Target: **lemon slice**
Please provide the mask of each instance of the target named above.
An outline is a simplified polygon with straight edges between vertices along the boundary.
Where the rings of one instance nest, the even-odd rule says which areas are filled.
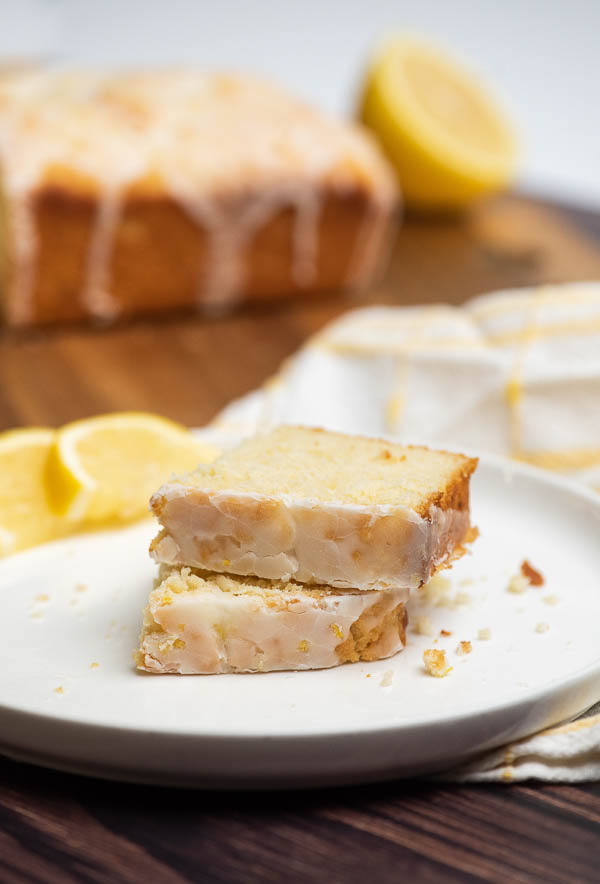
[[[54,431],[49,429],[24,429],[0,433],[0,557],[60,536],[65,533],[65,523],[52,512],[48,502],[44,484],[44,473],[49,452],[54,441]]]
[[[400,37],[388,44],[376,59],[368,74],[360,114],[363,122],[375,132],[397,172],[407,205],[418,209],[453,210],[463,208],[478,198],[503,188],[510,182],[515,170],[515,143],[511,128],[491,98],[470,74],[437,49],[408,37]]]
[[[184,427],[159,416],[143,413],[116,413],[74,422],[57,431],[47,462],[46,479],[50,502],[55,512],[65,516],[70,523],[94,524],[129,521],[147,513],[149,496],[174,473],[184,472],[215,458],[220,453],[217,449],[200,442]]]

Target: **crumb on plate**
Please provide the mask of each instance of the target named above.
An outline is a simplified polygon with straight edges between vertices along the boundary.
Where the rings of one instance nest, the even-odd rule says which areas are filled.
[[[533,586],[539,586],[544,585],[545,581],[544,576],[525,559],[521,564],[521,574],[528,579],[529,583]]]
[[[556,606],[559,602],[559,598],[556,594],[551,594],[542,597],[542,601],[546,604],[550,606]]]
[[[431,636],[432,634],[432,627],[430,619],[426,616],[418,616],[416,619],[414,629],[416,633],[420,635]]]
[[[387,669],[384,673],[382,678],[380,682],[380,686],[385,687],[391,686],[393,679],[394,673],[392,669]]]
[[[491,637],[491,630],[489,627],[485,627],[478,630],[477,638],[480,640],[489,640]]]
[[[463,656],[472,653],[472,645],[470,641],[466,640],[465,641],[461,641],[457,647],[456,652],[458,655]]]
[[[426,649],[423,654],[423,659],[425,668],[428,674],[434,677],[439,678],[447,676],[452,669],[447,663],[445,651],[437,649]]]
[[[507,591],[514,594],[521,594],[526,591],[530,584],[529,579],[522,574],[514,574],[509,580],[507,587]]]
[[[550,627],[548,623],[546,622],[538,622],[535,628],[535,632],[538,633],[542,634],[548,632]]]

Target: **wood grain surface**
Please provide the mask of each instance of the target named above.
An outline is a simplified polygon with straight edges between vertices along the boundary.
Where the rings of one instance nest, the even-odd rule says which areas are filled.
[[[0,759],[0,883],[8,882],[343,882],[516,882],[600,882],[600,783],[575,786],[540,784],[477,787],[408,782],[325,791],[254,794],[181,791],[99,782]],[[0,335],[0,429],[29,424],[53,426],[94,413],[119,409],[150,409],[197,427],[210,419],[230,400],[261,384],[308,335],[349,307],[373,302],[405,304],[444,301],[459,303],[474,294],[504,287],[600,277],[600,216],[511,196],[487,206],[470,219],[407,220],[399,234],[389,273],[377,290],[355,299],[331,298],[285,306],[256,308],[214,321],[185,315],[159,322],[142,321],[117,328],[74,328]]]

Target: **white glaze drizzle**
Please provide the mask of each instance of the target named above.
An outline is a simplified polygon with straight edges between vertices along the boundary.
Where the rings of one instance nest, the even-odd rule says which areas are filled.
[[[110,266],[115,234],[121,216],[122,204],[122,196],[120,188],[105,188],[97,207],[96,218],[89,246],[85,282],[81,296],[88,314],[96,318],[109,320],[115,318],[120,313],[120,306],[110,292]]]
[[[32,302],[37,251],[37,234],[35,224],[34,213],[31,206],[31,197],[27,194],[13,196],[9,201],[9,206],[8,210],[13,219],[12,234],[10,238],[10,246],[12,250],[12,271],[14,278],[15,297],[6,297],[7,313],[12,325],[26,325],[31,319],[33,308]]]

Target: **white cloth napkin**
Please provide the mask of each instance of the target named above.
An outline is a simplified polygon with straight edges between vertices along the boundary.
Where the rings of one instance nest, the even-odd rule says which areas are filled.
[[[227,406],[208,430],[222,443],[283,423],[305,424],[354,433],[393,436],[401,441],[494,452],[558,471],[600,491],[600,281],[493,293],[472,299],[459,308],[442,305],[419,307],[372,307],[349,312],[310,339],[263,388]],[[534,778],[558,781],[600,779],[600,714],[596,713],[499,749],[447,776],[460,781],[513,781]]]

